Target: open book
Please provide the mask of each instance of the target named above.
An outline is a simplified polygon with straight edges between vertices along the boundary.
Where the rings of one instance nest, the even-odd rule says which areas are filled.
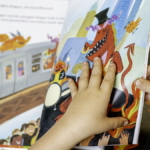
[[[148,19],[149,10],[148,6],[149,2],[145,0],[135,0],[133,1],[125,0],[72,0],[66,18],[61,36],[60,43],[57,50],[57,54],[50,80],[45,101],[40,127],[40,132],[38,138],[44,135],[46,131],[54,125],[64,114],[72,100],[68,84],[68,78],[71,78],[78,82],[81,72],[81,62],[88,61],[91,69],[93,65],[93,59],[97,56],[103,60],[103,76],[106,74],[110,61],[115,61],[117,68],[116,75],[116,79],[109,106],[109,110],[108,117],[122,116],[128,118],[130,122],[128,126],[112,130],[105,133],[105,136],[111,135],[106,145],[131,144],[137,144],[138,140],[143,104],[144,93],[135,87],[134,82],[136,78],[144,77],[145,79],[149,49],[149,41],[148,37],[150,28],[150,19]],[[78,146],[100,146],[104,136],[104,132],[103,134],[94,135],[80,142]],[[126,143],[120,140],[124,134],[129,135]]]

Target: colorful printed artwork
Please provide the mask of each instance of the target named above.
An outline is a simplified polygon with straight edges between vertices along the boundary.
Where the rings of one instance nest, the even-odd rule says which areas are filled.
[[[51,70],[48,69],[46,72],[43,72],[42,67],[42,55],[45,49],[49,49],[53,51],[56,48],[57,44],[49,42],[45,44],[37,44],[28,45],[25,49],[17,50],[13,53],[10,51],[0,54],[0,70],[4,72],[1,77],[0,88],[0,143],[0,147],[6,147],[6,144],[11,147],[16,146],[14,147],[22,148],[25,146],[29,146],[35,143],[38,131],[37,126],[33,125],[36,121],[32,122],[26,130],[26,125],[21,130],[21,124],[27,123],[28,124],[31,119],[35,119],[41,117],[43,104],[45,99],[46,94]],[[39,119],[38,122],[39,125]]]
[[[69,67],[69,61],[66,67],[65,61],[64,63],[61,59],[61,57],[58,62],[55,65],[53,70],[52,75],[50,79],[49,89],[48,89],[45,101],[45,106],[48,107],[52,106],[58,102],[61,97],[65,95],[69,93],[68,92],[70,93],[70,90],[67,91],[67,93],[66,92],[63,88],[63,84],[66,83],[67,83],[68,79],[67,78],[66,73]]]
[[[12,78],[12,65],[8,65],[7,67],[6,65],[6,71],[5,69],[6,73],[6,80],[11,80]]]
[[[0,145],[4,145],[19,146],[29,146],[33,145],[36,141],[37,136],[39,132],[38,133],[38,128],[40,120],[40,119],[39,117],[36,121],[32,120],[28,123],[23,124],[20,128],[21,129],[14,129],[13,133],[12,131],[12,136],[7,138],[8,139],[0,139]]]
[[[24,62],[22,61],[18,63],[18,75],[19,77],[24,75]]]
[[[139,105],[141,98],[142,92],[134,86],[134,80],[143,76],[144,65],[145,59],[147,43],[140,42],[142,41],[147,41],[150,26],[146,25],[148,19],[143,15],[143,11],[149,12],[146,1],[141,1],[137,0],[133,1],[123,0],[121,1],[117,0],[113,1],[107,0],[103,1],[81,1],[77,0],[72,2],[73,4],[69,10],[60,41],[57,52],[57,57],[53,73],[58,70],[63,70],[69,61],[68,69],[64,72],[66,79],[71,78],[78,84],[79,78],[80,80],[81,66],[82,62],[87,61],[89,62],[90,68],[92,71],[93,63],[93,59],[96,57],[100,57],[103,61],[103,75],[104,77],[111,62],[115,63],[117,67],[116,75],[116,79],[110,102],[109,106],[108,115],[109,117],[122,116],[128,118],[129,122],[129,125],[123,128],[114,129],[97,135],[94,135],[86,139],[79,143],[80,146],[98,146],[120,144],[128,145],[127,144],[137,143],[135,133],[139,132],[136,126],[139,125],[140,120],[137,120]],[[59,73],[56,81],[56,74],[52,74],[50,81],[50,85],[49,89],[53,92],[53,83],[60,85],[59,95],[54,104],[52,99],[49,95],[49,101],[52,105],[45,105],[42,120],[40,133],[38,137],[39,138],[51,127],[61,118],[72,100],[70,95],[61,96],[63,92],[61,87],[66,81],[61,80],[61,85],[58,77],[62,75]],[[75,15],[75,8],[82,6],[82,10],[77,10],[79,15]],[[84,3],[88,3],[89,5],[84,5]],[[62,59],[62,63],[58,63],[61,61]],[[150,19],[148,21],[150,24]]]
[[[48,19],[45,23],[40,21],[39,12],[34,9],[24,9],[24,6],[29,6],[31,3],[27,0],[20,2],[20,9],[8,7],[3,8],[3,16],[0,17],[0,22],[1,26],[0,31],[0,149],[14,148],[15,149],[28,149],[30,145],[34,144],[38,135],[36,119],[37,118],[41,117],[44,102],[47,90],[49,78],[52,71],[52,67],[54,62],[56,51],[57,45],[58,47],[59,38],[52,38],[58,36],[61,32],[64,19],[69,1],[51,1],[47,3],[42,2],[37,0],[38,6],[47,7],[49,4],[51,7],[60,6],[58,11],[55,9],[52,13],[52,19],[47,11],[43,11],[42,16]],[[2,0],[0,1],[0,5],[10,6],[12,5],[18,5],[18,1],[11,1],[7,2]],[[46,64],[44,69],[44,65],[43,61],[44,57],[43,55],[44,51],[53,54],[47,59],[46,57]],[[37,16],[35,21],[27,17],[32,15]],[[58,18],[55,24],[49,20]],[[53,35],[47,37],[47,33]],[[40,26],[43,30],[38,30]],[[30,122],[30,120],[35,120],[35,121]],[[38,119],[38,125],[40,120]],[[35,131],[37,133],[35,136]],[[28,127],[25,125],[28,124]]]
[[[0,45],[0,50],[2,54],[4,51],[12,50],[14,51],[17,49],[15,48],[20,48],[24,46],[29,42],[30,38],[29,36],[27,39],[24,39],[23,35],[22,37],[21,35],[17,30],[17,35],[16,35],[12,33],[11,34],[13,37],[11,40],[8,35],[4,34],[0,34],[0,42],[3,42],[1,46]]]
[[[54,63],[56,52],[58,45],[58,41],[59,41],[57,37],[57,40],[53,40],[51,36],[50,38],[52,42],[56,42],[56,47],[53,49],[48,49],[48,50],[43,52],[43,57],[42,55],[43,59],[42,57],[43,61],[43,70],[52,69]]]
[[[43,70],[51,69],[53,67],[53,63],[55,58],[54,55],[52,58],[52,51],[51,53],[48,49],[47,51],[43,52]]]

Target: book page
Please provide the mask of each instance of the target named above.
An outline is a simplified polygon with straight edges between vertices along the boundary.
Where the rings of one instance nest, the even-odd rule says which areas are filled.
[[[129,119],[129,125],[125,127],[111,130],[105,133],[106,136],[111,135],[106,144],[107,145],[119,145],[138,144],[138,137],[140,122],[142,111],[143,92],[136,88],[134,82],[137,78],[141,78],[145,74],[147,57],[147,44],[150,27],[149,28],[150,20],[148,17],[149,10],[148,6],[149,2],[144,0],[140,0],[131,1],[125,0],[121,1],[115,0],[92,1],[88,0],[85,1],[75,0],[70,5],[64,25],[60,40],[60,43],[58,47],[53,72],[51,76],[49,86],[46,97],[44,106],[40,133],[38,138],[39,138],[62,117],[72,100],[68,85],[68,79],[71,78],[78,84],[81,72],[81,66],[84,61],[88,61],[91,69],[93,66],[93,59],[96,57],[100,57],[103,62],[103,77],[107,72],[107,70],[111,61],[115,62],[117,67],[116,74],[116,79],[113,90],[109,106],[109,110],[108,117],[115,117],[122,116]],[[104,133],[91,136],[77,145],[81,146],[102,146],[102,138]],[[124,134],[125,139],[121,140]],[[141,100],[141,105],[139,108],[140,102]]]
[[[33,1],[27,0],[22,1],[14,0],[13,1],[13,2],[9,0],[1,0],[0,5],[0,22],[1,26],[0,30],[0,34],[7,34],[10,38],[14,36],[11,34],[17,35],[17,31],[18,32],[26,38],[30,37],[31,38],[28,43],[29,44],[43,42],[50,41],[48,37],[48,35],[53,37],[55,38],[56,36],[59,37],[61,32],[62,26],[63,25],[67,9],[68,4],[68,0],[42,0],[44,1],[38,0],[31,0]]]
[[[38,132],[38,128],[41,118],[42,110],[53,65],[60,36],[66,14],[69,0],[20,0],[22,1],[14,0],[1,0],[0,3],[0,147],[3,147],[7,149],[7,147],[16,148],[28,148],[35,143]]]

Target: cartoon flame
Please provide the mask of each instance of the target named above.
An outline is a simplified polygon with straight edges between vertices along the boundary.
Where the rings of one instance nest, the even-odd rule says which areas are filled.
[[[70,97],[66,99],[60,106],[60,111],[63,113],[55,118],[56,122],[58,122],[62,116],[63,116],[70,104],[72,100],[72,98]]]
[[[130,150],[138,146],[139,145],[122,145],[118,146],[114,146],[114,150]]]
[[[118,138],[121,132],[125,129],[130,129],[134,127],[135,127],[137,117],[139,105],[140,98],[141,92],[138,88],[135,87],[134,82],[132,84],[132,92],[134,96],[134,100],[132,104],[127,108],[125,108],[124,106],[128,104],[125,104],[129,102],[126,102],[123,106],[123,107],[119,108],[111,108],[112,113],[113,112],[117,112],[120,111],[122,112],[122,116],[128,119],[129,121],[129,122],[128,126],[120,128],[114,129],[115,130],[110,130],[109,133],[110,133],[112,137],[117,138]]]
[[[132,20],[132,21],[126,28],[126,32],[129,33],[133,32],[139,24],[142,19],[142,18],[139,17],[134,23],[134,20]]]

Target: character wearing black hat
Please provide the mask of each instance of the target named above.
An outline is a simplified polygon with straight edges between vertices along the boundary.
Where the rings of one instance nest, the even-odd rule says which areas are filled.
[[[109,20],[107,14],[109,10],[109,8],[105,8],[107,9],[103,10],[94,16],[98,19],[98,25],[95,26],[96,30],[97,28],[97,33],[94,40],[92,44],[90,44],[86,42],[84,47],[84,51],[87,52],[86,58],[92,62],[93,62],[94,58],[97,57],[104,58],[103,60],[104,67],[106,66],[110,58],[111,59],[112,57],[112,61],[115,63],[116,63],[117,68],[116,73],[118,73],[122,71],[123,70],[123,66],[121,58],[119,52],[115,51],[115,45],[114,34],[113,29],[111,24],[113,19]],[[103,55],[106,53],[107,51],[107,55]],[[106,58],[103,57],[105,56]],[[90,52],[89,50],[90,48]]]
[[[107,15],[109,8],[106,9],[95,15],[95,16],[98,20],[98,22],[99,20],[98,25],[104,24],[103,23],[107,21],[105,20],[109,20],[107,16]]]

